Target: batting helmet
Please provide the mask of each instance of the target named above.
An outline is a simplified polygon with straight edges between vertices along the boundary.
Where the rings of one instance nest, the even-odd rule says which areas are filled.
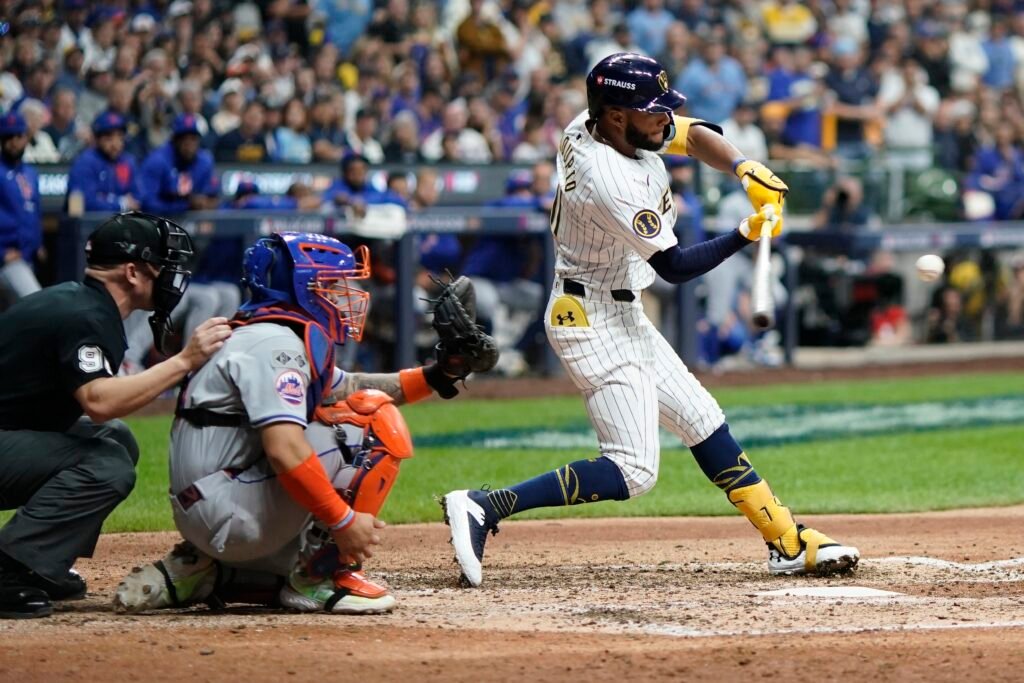
[[[679,92],[669,87],[667,72],[655,59],[633,53],[617,53],[603,59],[591,71],[586,80],[589,112],[591,119],[598,118],[606,106],[617,107],[650,113],[671,113],[686,103],[686,98]]]
[[[342,344],[349,336],[357,341],[361,339],[369,301],[369,294],[347,283],[351,280],[362,280],[369,277],[369,254],[365,245],[353,250],[335,238],[313,233],[282,232],[261,239],[246,251],[243,266],[243,284],[249,289],[249,297],[239,309],[250,312],[272,305],[300,311],[322,326],[336,343]]]

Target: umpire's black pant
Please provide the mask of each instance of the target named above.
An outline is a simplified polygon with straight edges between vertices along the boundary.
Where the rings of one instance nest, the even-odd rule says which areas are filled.
[[[98,425],[84,416],[66,433],[21,430],[0,432],[0,509],[17,509],[16,515],[0,530],[0,551],[52,582],[62,580],[77,558],[92,556],[103,522],[110,513],[133,489],[136,477],[135,466],[139,456],[137,443],[126,425],[118,419]]]

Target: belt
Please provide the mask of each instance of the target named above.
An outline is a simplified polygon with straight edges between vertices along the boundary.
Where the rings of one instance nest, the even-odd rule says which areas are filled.
[[[571,279],[563,279],[563,292],[567,294],[584,297],[586,296],[586,290],[583,284]],[[635,300],[635,295],[631,290],[617,289],[611,291],[611,296],[613,300],[620,302],[631,302]]]
[[[230,427],[247,427],[249,423],[247,415],[218,413],[203,408],[182,408],[178,407],[175,412],[176,417],[182,418],[195,427],[202,428],[211,426]]]

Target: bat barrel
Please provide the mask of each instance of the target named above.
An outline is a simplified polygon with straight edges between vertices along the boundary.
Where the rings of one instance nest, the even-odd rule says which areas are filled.
[[[765,229],[759,237],[752,292],[753,323],[757,328],[763,330],[774,326],[774,303],[772,299],[771,284],[771,241],[770,230]]]

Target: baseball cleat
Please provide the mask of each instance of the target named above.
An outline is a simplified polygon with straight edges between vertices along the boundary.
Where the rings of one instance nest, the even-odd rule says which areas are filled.
[[[288,577],[288,581],[281,589],[279,597],[282,605],[304,612],[325,612],[339,614],[378,614],[393,611],[397,601],[389,592],[387,587],[368,580],[357,565],[344,565],[339,556],[337,546],[329,542],[305,560],[300,559]]]
[[[33,573],[26,574],[25,580],[28,585],[45,591],[51,600],[58,601],[68,601],[79,600],[85,597],[87,590],[86,580],[72,567],[61,580],[54,582]]]
[[[472,490],[452,491],[441,500],[445,521],[449,525],[451,533],[451,542],[455,550],[456,559],[462,571],[462,578],[470,587],[478,587],[482,582],[482,562],[488,533],[498,534],[497,515],[488,499],[486,491]]]
[[[337,614],[378,614],[391,612],[396,607],[396,599],[389,592],[387,587],[369,580],[361,571],[349,569],[336,572],[333,577],[319,579],[303,576],[298,572],[293,571],[287,584],[281,589],[280,598],[282,605],[304,612],[325,612]]]
[[[797,524],[797,532],[800,544],[800,552],[792,557],[773,543],[768,543],[769,553],[768,565],[770,573],[780,575],[810,574],[824,576],[850,572],[855,568],[859,560],[859,550],[854,547],[841,545],[818,531]]]
[[[24,619],[45,617],[53,614],[53,608],[48,595],[45,591],[31,584],[28,579],[27,572],[17,572],[0,568],[0,619]]]
[[[204,601],[213,593],[217,577],[217,565],[216,561],[202,553],[186,540],[175,546],[164,558],[144,567],[135,567],[116,589],[113,602],[116,611],[131,612],[169,607],[180,607]]]

